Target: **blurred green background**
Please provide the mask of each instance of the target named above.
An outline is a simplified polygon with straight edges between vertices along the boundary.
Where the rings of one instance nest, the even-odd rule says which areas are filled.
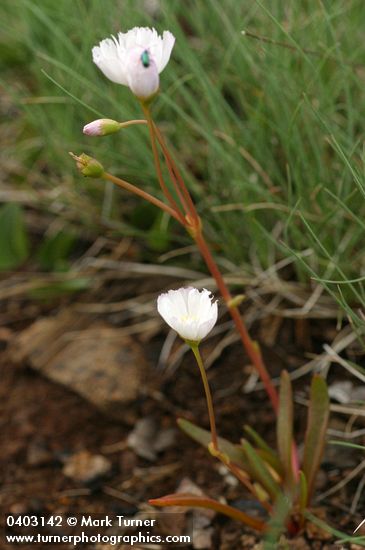
[[[117,240],[124,235],[133,235],[144,244],[144,261],[158,262],[162,253],[189,245],[191,240],[175,224],[152,207],[100,181],[81,179],[67,151],[85,152],[98,158],[108,170],[159,195],[146,128],[137,126],[99,140],[82,135],[82,125],[101,116],[123,120],[141,117],[140,107],[127,88],[109,82],[91,61],[91,48],[105,37],[135,26],[155,26],[160,32],[168,28],[177,38],[170,63],[161,76],[161,92],[153,107],[155,119],[165,134],[196,201],[218,261],[226,273],[243,273],[246,277],[273,275],[279,281],[295,280],[313,289],[319,281],[358,326],[364,323],[359,309],[365,304],[364,282],[365,187],[363,166],[365,53],[364,39],[365,9],[364,0],[344,0],[285,2],[278,0],[2,0],[0,5],[1,45],[1,123],[0,136],[2,173],[0,219],[0,270],[19,269],[29,257],[39,270],[67,270],[80,238],[93,239],[106,232]],[[47,220],[39,229],[29,228],[23,213],[33,207]],[[186,254],[169,261],[190,267],[197,257]]]

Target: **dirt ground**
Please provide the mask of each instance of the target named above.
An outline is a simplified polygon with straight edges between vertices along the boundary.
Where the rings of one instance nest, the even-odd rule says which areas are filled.
[[[125,408],[125,420],[115,420],[106,416],[80,396],[34,371],[25,363],[20,365],[12,363],[7,352],[7,342],[3,342],[1,370],[0,401],[1,478],[0,501],[3,529],[5,525],[4,514],[29,514],[37,516],[84,514],[92,514],[133,516],[142,510],[152,510],[146,506],[148,499],[175,492],[181,482],[195,484],[208,495],[217,498],[223,496],[231,504],[257,516],[263,513],[246,492],[231,479],[205,450],[178,431],[174,432],[176,416],[183,416],[207,428],[208,421],[201,383],[196,367],[188,354],[175,373],[169,375],[156,369],[158,351],[162,344],[161,336],[157,336],[150,345],[150,367],[159,381],[159,393],[141,397]],[[273,414],[262,391],[243,393],[243,384],[247,379],[248,365],[238,343],[227,349],[222,356],[208,371],[216,408],[219,433],[237,443],[242,435],[243,424],[249,424],[274,445],[275,438]],[[286,367],[292,370],[301,363],[304,355],[318,351],[323,343],[323,338],[332,334],[335,327],[329,322],[312,322],[299,330],[294,321],[284,321],[276,345],[265,349],[266,361],[275,377],[283,366],[283,349],[287,358]],[[350,510],[359,480],[358,475],[316,506],[316,512],[336,528],[349,533],[361,520],[361,510],[365,508],[363,495],[354,514]],[[223,517],[210,518],[199,532],[208,548],[227,549],[255,548],[259,541],[253,532]],[[356,469],[362,459],[354,450],[328,447],[318,481],[318,494],[324,492]],[[155,431],[168,434],[167,442],[151,456],[138,456],[128,438],[140,419],[152,419]],[[308,524],[304,532],[289,543],[289,548],[339,549],[332,537]],[[298,440],[303,436],[306,408],[297,403],[296,435]],[[349,419],[339,415],[332,415],[331,427],[343,430]],[[299,379],[295,388],[299,395],[306,395],[309,377]],[[43,533],[60,534],[60,528],[50,526]],[[114,546],[90,544],[82,547],[106,549]],[[100,464],[92,466],[88,459],[98,457]],[[53,545],[33,544],[30,548],[45,548]],[[353,419],[355,427],[361,420]],[[88,471],[96,466],[94,475]],[[4,543],[4,549],[13,547]]]

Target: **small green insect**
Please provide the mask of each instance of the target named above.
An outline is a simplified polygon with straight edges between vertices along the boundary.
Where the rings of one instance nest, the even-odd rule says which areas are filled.
[[[146,49],[142,54],[140,60],[141,58],[142,63],[145,68],[148,68],[150,65],[150,56],[148,51]]]

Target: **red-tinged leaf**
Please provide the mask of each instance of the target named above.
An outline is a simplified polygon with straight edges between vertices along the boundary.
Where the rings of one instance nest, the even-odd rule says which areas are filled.
[[[266,492],[269,494],[273,501],[275,501],[278,495],[281,494],[281,490],[280,486],[277,482],[273,477],[265,463],[249,442],[244,440],[242,443],[242,448],[245,453],[248,462],[250,467],[251,474],[253,479],[262,485]]]
[[[314,375],[311,386],[309,409],[308,407],[307,429],[305,439],[303,462],[303,471],[307,481],[308,491],[307,504],[309,503],[313,493],[315,478],[319,468],[324,450],[326,434],[329,416],[329,399],[327,385],[324,379],[318,375]]]
[[[293,401],[291,381],[288,372],[284,370],[281,375],[279,398],[279,405],[277,423],[277,443],[279,458],[284,470],[284,479],[287,487],[291,487],[293,482],[292,454],[293,450]]]
[[[256,518],[254,518],[235,508],[215,500],[207,497],[185,494],[173,494],[158,498],[149,500],[149,504],[160,507],[179,506],[194,508],[202,508],[211,509],[217,512],[225,515],[243,523],[258,531],[264,531],[266,528],[266,524],[262,521]]]
[[[249,468],[245,455],[241,448],[239,446],[235,445],[223,438],[219,437],[218,440],[218,444],[219,450],[223,453],[234,463],[245,471],[247,472]],[[211,436],[210,432],[197,426],[185,419],[179,418],[177,421],[179,427],[194,440],[207,448],[211,441]]]

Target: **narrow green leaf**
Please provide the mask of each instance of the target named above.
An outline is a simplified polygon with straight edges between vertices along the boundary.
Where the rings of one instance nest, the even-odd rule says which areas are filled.
[[[149,504],[160,507],[179,506],[210,509],[239,521],[259,531],[264,531],[266,528],[266,524],[262,521],[256,518],[249,516],[240,510],[207,497],[187,494],[172,494],[159,498],[149,500]]]
[[[267,451],[260,449],[256,449],[256,451],[263,460],[265,462],[277,473],[280,478],[283,478],[283,468],[276,454],[272,453],[274,452],[268,453]]]
[[[360,450],[365,451],[365,446],[357,444],[354,444],[350,442],[340,441],[334,440],[327,442],[332,445],[337,445],[346,447]]]
[[[13,269],[22,264],[29,254],[29,247],[28,238],[25,225],[23,210],[18,204],[12,203],[8,203],[0,208],[0,270],[6,270]]]
[[[265,441],[258,433],[258,432],[251,427],[245,424],[244,429],[246,433],[247,433],[258,448],[263,450],[269,453],[275,454],[275,453],[271,448]]]
[[[265,463],[248,441],[244,440],[242,443],[242,449],[244,450],[249,466],[252,477],[255,481],[259,482],[274,501],[281,494],[281,490],[280,485],[276,482]]]
[[[244,453],[240,447],[219,436],[218,441],[219,449],[234,463],[249,473],[249,465]],[[197,426],[185,419],[179,418],[177,421],[178,426],[188,435],[194,440],[207,448],[211,440],[211,436],[210,432]]]
[[[314,375],[311,386],[307,423],[307,429],[305,439],[303,462],[303,469],[308,485],[308,496],[307,503],[309,503],[313,492],[315,479],[317,473],[319,468],[324,450],[326,434],[329,416],[329,399],[327,385],[324,379],[318,375]]]
[[[317,517],[307,510],[305,513],[305,517],[315,525],[319,527],[325,531],[338,539],[338,543],[353,543],[359,545],[357,546],[365,547],[365,537],[348,536],[347,534],[336,529],[331,526],[321,519]]]
[[[279,406],[277,422],[277,442],[279,458],[283,466],[284,472],[284,479],[287,486],[292,486],[293,478],[292,458],[293,442],[293,401],[291,381],[288,372],[284,370],[281,374],[280,390],[279,395]]]
[[[247,425],[245,425],[244,428],[247,434],[251,439],[256,446],[260,455],[266,463],[267,462],[281,477],[283,473],[283,469],[278,457],[276,453],[264,440],[254,429]]]
[[[308,488],[307,481],[305,475],[303,471],[299,471],[299,506],[301,513],[306,508],[308,500]]]

